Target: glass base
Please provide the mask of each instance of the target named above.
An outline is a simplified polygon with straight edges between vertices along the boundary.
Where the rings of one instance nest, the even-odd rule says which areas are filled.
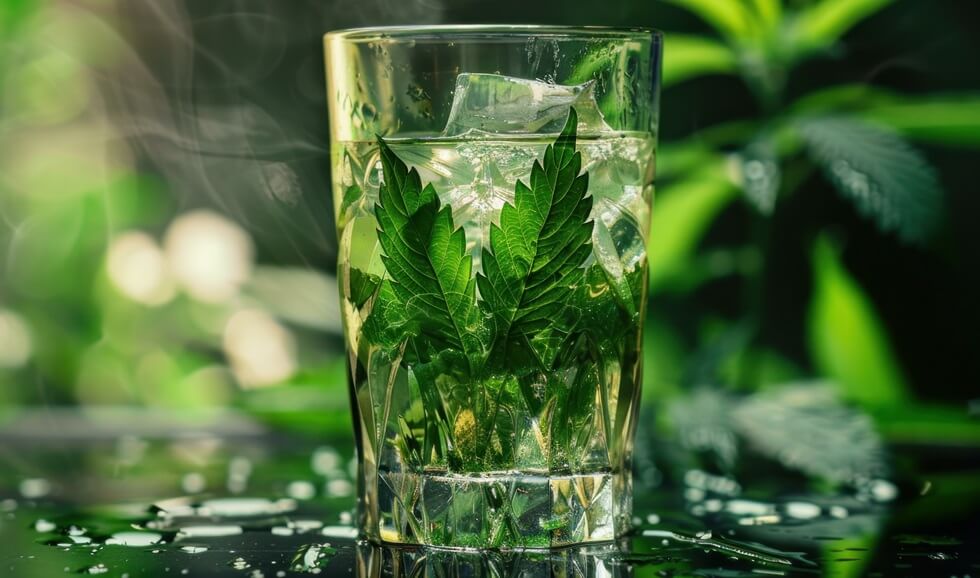
[[[627,541],[545,551],[520,551],[508,552],[480,550],[451,550],[403,546],[378,546],[363,541],[357,548],[357,576],[368,578],[400,578],[408,576],[419,576],[449,578],[551,577],[602,578],[633,577],[633,570],[630,565],[619,562],[623,552],[628,552],[630,547]]]
[[[453,548],[542,549],[610,541],[629,532],[631,505],[630,476],[609,472],[553,476],[505,473],[471,474],[380,472],[377,477],[376,512],[366,512],[366,530],[369,539],[394,544],[418,544]]]

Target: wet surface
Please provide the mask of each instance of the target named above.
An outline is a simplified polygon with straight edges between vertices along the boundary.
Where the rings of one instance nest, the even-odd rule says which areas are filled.
[[[135,578],[142,576],[242,576],[252,578],[319,574],[327,576],[761,576],[980,576],[980,540],[976,520],[979,477],[973,452],[959,448],[889,448],[893,462],[902,465],[894,476],[833,489],[781,472],[770,463],[742,469],[739,480],[692,466],[674,481],[662,472],[639,471],[635,497],[635,534],[619,543],[550,553],[485,553],[379,548],[358,542],[353,526],[354,492],[352,453],[348,440],[233,432],[230,436],[218,430],[175,435],[72,437],[51,435],[42,442],[5,438],[0,446],[0,576],[33,577],[80,574]]]

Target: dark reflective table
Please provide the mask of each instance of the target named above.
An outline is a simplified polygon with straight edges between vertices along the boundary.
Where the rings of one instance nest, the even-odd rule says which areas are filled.
[[[308,575],[341,576],[527,577],[544,576],[980,576],[980,529],[975,521],[980,503],[980,472],[975,451],[968,447],[907,446],[886,448],[895,473],[847,487],[829,487],[767,460],[747,458],[737,479],[697,463],[679,470],[656,466],[659,460],[639,454],[635,499],[634,534],[618,543],[552,552],[470,552],[379,547],[358,541],[353,525],[354,493],[351,443],[339,433],[327,437],[277,433],[242,415],[222,414],[189,421],[158,413],[89,413],[49,410],[10,419],[0,430],[0,576],[38,578],[77,573],[118,577],[163,576],[231,576],[255,578]],[[656,442],[645,442],[654,454]]]

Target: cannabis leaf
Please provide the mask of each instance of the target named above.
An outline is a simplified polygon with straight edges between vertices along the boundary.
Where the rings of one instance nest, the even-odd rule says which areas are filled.
[[[800,133],[814,159],[841,194],[853,202],[863,215],[873,219],[882,231],[895,231],[905,240],[915,242],[925,241],[940,222],[942,210],[942,192],[934,170],[923,156],[895,133],[859,120],[845,118],[824,117],[800,122]]]
[[[503,354],[512,344],[524,344],[559,318],[566,303],[582,273],[580,267],[591,252],[593,222],[588,220],[592,205],[592,196],[587,196],[588,173],[580,174],[581,154],[575,151],[577,116],[572,108],[564,128],[555,143],[546,148],[543,161],[535,161],[530,175],[530,187],[518,180],[513,204],[507,202],[502,208],[499,225],[490,225],[490,248],[484,248],[482,254],[483,271],[476,276],[481,295],[495,322],[495,338],[491,356]]]
[[[340,215],[345,216],[347,212],[362,196],[362,190],[360,186],[353,184],[345,189],[341,202],[341,205],[339,211]]]
[[[434,188],[430,184],[423,188],[417,169],[409,169],[379,137],[384,182],[380,188],[375,210],[379,225],[378,234],[383,251],[382,258],[389,276],[390,296],[382,287],[382,295],[401,305],[415,333],[426,338],[423,343],[415,343],[422,359],[448,348],[463,352],[469,360],[477,359],[482,351],[478,336],[479,311],[476,305],[475,280],[472,275],[472,258],[466,249],[464,232],[454,225],[451,208],[442,206]]]
[[[348,288],[347,292],[348,298],[355,308],[359,309],[364,306],[368,299],[374,295],[377,290],[380,283],[378,276],[367,273],[355,267],[350,267],[348,274]]]

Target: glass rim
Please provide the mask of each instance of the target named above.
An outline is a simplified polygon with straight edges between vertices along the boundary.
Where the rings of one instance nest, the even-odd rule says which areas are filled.
[[[582,40],[596,39],[601,40],[648,40],[657,44],[662,40],[663,32],[650,27],[576,26],[561,25],[503,24],[434,24],[432,25],[412,25],[361,27],[333,30],[325,33],[324,39],[350,42],[403,41],[424,41],[461,42],[483,40],[524,41],[529,37],[539,37],[555,39]]]

